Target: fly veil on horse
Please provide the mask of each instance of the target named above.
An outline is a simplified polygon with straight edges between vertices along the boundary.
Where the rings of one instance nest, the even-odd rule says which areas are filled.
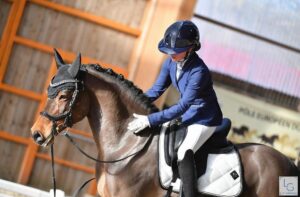
[[[87,116],[98,152],[97,158],[100,160],[109,161],[130,156],[123,160],[116,163],[105,163],[97,162],[96,169],[97,186],[98,192],[102,197],[138,197],[163,196],[166,191],[160,186],[170,186],[170,173],[163,173],[170,170],[170,166],[166,164],[167,155],[159,154],[159,165],[156,160],[158,152],[157,142],[163,145],[168,136],[167,129],[163,127],[160,139],[158,134],[157,128],[147,128],[142,134],[137,136],[127,131],[127,125],[132,119],[132,113],[148,114],[158,109],[149,102],[140,89],[136,88],[132,83],[110,70],[94,64],[81,65],[80,54],[72,64],[65,64],[60,55],[55,50],[55,57],[58,69],[48,88],[48,100],[45,108],[31,129],[33,138],[36,143],[43,146],[47,146],[54,143],[54,138],[67,127],[71,127],[75,123]],[[228,172],[232,179],[237,180],[244,185],[241,196],[278,196],[278,176],[296,176],[298,172],[295,167],[285,156],[273,149],[260,144],[239,144],[237,148],[243,165],[243,169],[232,174],[232,169]],[[215,153],[208,157],[209,166],[219,162],[221,167],[225,162],[217,158]],[[236,155],[232,154],[236,161]],[[211,175],[216,171],[210,171]],[[223,151],[221,155],[226,156]],[[203,181],[198,182],[203,185]]]

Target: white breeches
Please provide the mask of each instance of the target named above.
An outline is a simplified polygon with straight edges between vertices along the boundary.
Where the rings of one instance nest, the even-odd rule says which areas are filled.
[[[181,161],[184,157],[185,154],[187,150],[191,150],[195,153],[212,135],[214,132],[216,128],[216,126],[211,127],[198,124],[194,124],[187,127],[187,133],[185,138],[178,150],[177,157],[178,155],[178,161]]]

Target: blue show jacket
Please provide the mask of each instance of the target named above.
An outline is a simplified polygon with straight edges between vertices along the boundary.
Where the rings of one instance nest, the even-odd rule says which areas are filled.
[[[174,105],[162,111],[150,114],[148,118],[151,126],[156,126],[176,118],[181,117],[183,123],[187,125],[194,124],[200,124],[208,126],[217,126],[221,124],[222,120],[222,115],[213,86],[212,79],[208,68],[200,57],[195,53],[193,53],[183,67],[178,80],[176,78],[176,62],[173,62],[170,57],[164,62],[160,73],[155,83],[145,94],[149,97],[152,102],[162,95],[165,90],[172,84],[180,92],[180,100]]]

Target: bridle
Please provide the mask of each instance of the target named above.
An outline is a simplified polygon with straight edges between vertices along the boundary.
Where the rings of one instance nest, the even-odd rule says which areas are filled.
[[[83,81],[81,81],[77,79],[70,79],[68,80],[64,80],[60,82],[54,83],[50,82],[50,87],[54,88],[64,84],[67,83],[74,83],[75,87],[75,89],[73,92],[71,100],[69,103],[68,108],[68,110],[58,115],[52,115],[45,111],[40,112],[40,114],[48,119],[52,122],[51,135],[48,136],[42,146],[46,146],[52,138],[59,134],[57,126],[58,126],[57,122],[61,120],[64,120],[62,127],[59,129],[63,130],[67,128],[68,127],[72,127],[73,124],[72,119],[72,110],[74,105],[77,100],[79,93],[79,83],[83,89],[84,85],[83,87]]]

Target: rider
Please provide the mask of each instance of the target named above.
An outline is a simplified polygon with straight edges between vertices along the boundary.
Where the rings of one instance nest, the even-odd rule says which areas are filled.
[[[162,69],[155,83],[146,93],[152,102],[159,98],[168,87],[172,83],[180,93],[180,99],[176,104],[162,111],[153,113],[147,116],[134,114],[134,118],[128,125],[128,130],[136,134],[148,126],[153,127],[180,117],[182,124],[187,125],[187,134],[177,153],[179,176],[181,176],[183,193],[185,197],[192,197],[196,196],[196,178],[194,154],[212,135],[217,127],[222,123],[222,115],[213,86],[211,75],[209,69],[200,57],[194,52],[200,49],[201,45],[199,41],[199,32],[197,27],[193,22],[185,20],[186,21],[178,21],[169,26],[166,31],[163,38],[158,45],[158,49],[163,53],[168,54],[168,57],[162,66]]]

